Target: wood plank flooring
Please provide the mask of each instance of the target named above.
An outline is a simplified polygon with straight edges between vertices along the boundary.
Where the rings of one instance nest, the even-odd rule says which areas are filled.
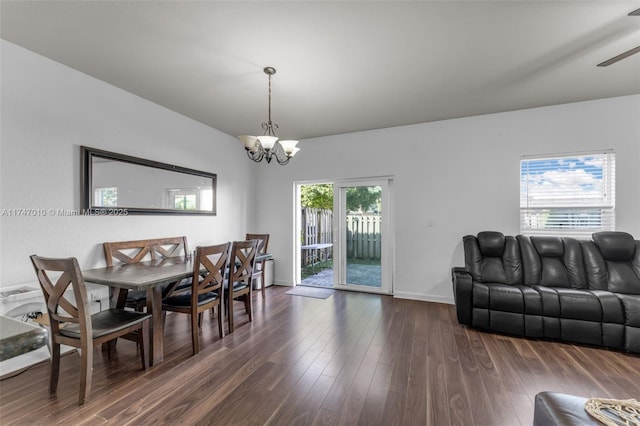
[[[169,314],[165,324],[165,362],[143,373],[134,343],[127,341],[118,342],[117,355],[110,360],[99,349],[95,352],[92,394],[85,406],[77,406],[79,356],[75,352],[63,357],[57,397],[48,398],[49,364],[39,364],[19,375],[0,382],[0,425],[103,424],[132,425],[162,424],[181,425],[201,424],[278,425],[532,425],[534,394],[544,390],[611,398],[640,398],[640,356],[563,343],[530,340],[480,332],[458,325],[453,305],[395,299],[391,297],[339,291],[325,300],[285,294],[289,287],[269,287],[265,303],[257,294],[252,324],[238,304],[236,332],[219,340],[215,316],[206,315],[201,335],[201,353],[192,357],[187,315]]]

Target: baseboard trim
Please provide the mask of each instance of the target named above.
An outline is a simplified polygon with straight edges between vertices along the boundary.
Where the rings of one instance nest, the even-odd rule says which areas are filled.
[[[405,299],[422,301],[447,304],[454,305],[455,303],[453,298],[438,296],[428,295],[420,293],[405,292],[401,292],[395,291],[391,296],[401,299]],[[290,282],[274,281],[273,284],[278,286],[293,287],[293,284]]]
[[[402,292],[395,291],[393,295],[396,298],[422,301],[440,303],[451,304],[451,305],[455,304],[453,298],[446,297],[440,296],[428,295],[420,293]]]

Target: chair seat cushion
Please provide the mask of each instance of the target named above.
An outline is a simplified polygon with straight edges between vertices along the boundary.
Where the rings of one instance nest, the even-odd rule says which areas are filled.
[[[191,291],[188,291],[173,295],[164,299],[163,302],[163,306],[174,307],[191,307],[192,295]],[[215,300],[218,298],[218,294],[215,292],[209,292],[198,295],[198,305],[206,304]]]
[[[174,289],[174,292],[177,291],[183,290],[190,287],[192,284],[193,279],[190,277],[191,278],[186,278],[179,282],[178,283]]]
[[[132,325],[138,324],[151,317],[151,314],[131,311],[118,309],[109,309],[97,313],[91,316],[92,332],[93,339],[124,329]],[[80,328],[79,324],[68,323],[60,330],[60,334],[72,338],[80,338]]]
[[[141,303],[142,302],[146,302],[146,290],[129,290],[127,294],[126,301],[128,305]],[[180,291],[186,289],[190,287],[192,283],[192,278],[185,278],[177,284],[173,291],[174,292]],[[168,286],[164,285],[166,286],[162,286],[163,291]]]
[[[235,282],[233,285],[233,287],[234,291],[238,291],[249,287],[248,286],[245,282]],[[224,285],[224,289],[227,290],[229,289],[228,284],[228,282],[227,281]]]
[[[146,290],[129,290],[127,293],[126,302],[129,303],[137,303],[141,302],[146,301]]]

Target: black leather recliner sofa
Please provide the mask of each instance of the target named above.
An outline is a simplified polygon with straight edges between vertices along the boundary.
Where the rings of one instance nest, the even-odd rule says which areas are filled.
[[[463,237],[465,268],[457,267],[452,270],[453,286],[458,322],[479,329],[534,338],[554,339],[600,346],[640,353],[640,242],[625,232],[602,232],[593,234],[592,241],[565,237],[523,236],[506,236],[498,232],[481,232],[476,236],[470,235]]]

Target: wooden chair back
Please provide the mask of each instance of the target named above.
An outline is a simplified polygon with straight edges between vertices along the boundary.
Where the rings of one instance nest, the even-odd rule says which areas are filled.
[[[50,394],[54,394],[57,389],[60,368],[61,344],[80,348],[80,381],[79,404],[83,404],[87,399],[91,389],[93,358],[93,349],[102,344],[127,335],[138,342],[143,369],[148,368],[149,342],[149,314],[113,309],[108,309],[91,315],[85,284],[76,258],[54,259],[31,255],[31,260],[44,295],[50,324],[51,360]],[[74,300],[70,300],[64,293],[71,286]],[[95,324],[97,332],[94,331]]]
[[[81,341],[88,341],[91,328],[91,316],[86,289],[76,258],[60,259],[45,258],[32,255],[31,260],[44,296],[48,314],[52,336],[57,336],[61,328],[66,323],[79,324]],[[70,285],[73,290],[74,301],[70,300],[64,295]]]
[[[233,242],[231,252],[231,258],[230,267],[232,272],[230,275],[230,282],[235,284],[240,283],[250,286],[255,263],[255,257],[257,253],[257,240],[250,240],[246,241],[237,241]]]
[[[192,294],[192,306],[197,306],[198,298],[199,295],[211,292],[218,292],[220,300],[222,297],[224,279],[227,269],[231,242],[212,246],[198,247],[196,249],[193,273]]]
[[[270,234],[256,234],[246,233],[246,240],[258,240],[257,255],[267,253],[268,247],[269,238]],[[265,273],[265,261],[263,260],[259,262],[256,262],[253,274],[253,279],[260,278],[261,290],[262,297],[264,300],[266,296]]]
[[[255,258],[257,251],[257,240],[250,240],[246,241],[236,241],[232,243],[229,271],[230,270],[226,296],[228,312],[229,333],[233,332],[234,328],[233,301],[237,298],[242,298],[245,305],[245,310],[249,317],[249,321],[252,321],[252,284],[253,272],[255,264]]]
[[[230,243],[209,246],[197,247],[193,264],[193,273],[190,288],[180,293],[164,298],[162,307],[164,311],[178,312],[190,315],[193,355],[197,354],[199,350],[199,329],[202,325],[202,314],[209,309],[218,308],[218,328],[220,338],[224,337],[223,323],[224,317],[223,304],[219,303],[224,299],[224,280],[229,259]]]
[[[103,243],[106,265],[109,267],[114,265],[114,260],[127,264],[138,263],[147,260],[155,260],[182,256],[186,257],[189,253],[186,235],[179,237],[169,237],[153,239],[137,240],[113,242],[107,242]],[[117,306],[126,306],[131,307],[138,311],[142,312],[146,304],[146,292],[142,290],[127,291],[126,289],[120,289],[114,296]],[[163,298],[168,295],[178,286],[182,286],[178,282],[167,286],[163,290]]]
[[[267,253],[268,247],[269,238],[270,234],[257,234],[247,233],[245,240],[258,240],[257,250],[257,254],[263,254]]]
[[[153,239],[124,241],[116,242],[107,242],[103,243],[105,259],[107,266],[113,266],[114,259],[126,264],[137,263],[146,260],[155,260],[165,258],[181,256],[187,256],[189,252],[186,236],[172,237]]]

